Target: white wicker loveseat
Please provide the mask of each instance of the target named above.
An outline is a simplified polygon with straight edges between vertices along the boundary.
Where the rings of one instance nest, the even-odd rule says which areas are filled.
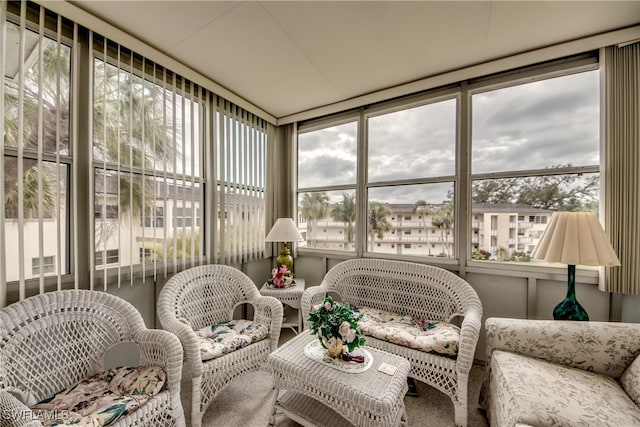
[[[166,331],[147,329],[140,314],[131,304],[116,296],[104,292],[85,290],[61,290],[30,297],[0,309],[0,426],[31,426],[52,425],[63,421],[67,425],[150,426],[185,426],[185,421],[180,399],[180,389],[182,362],[182,349],[178,338]],[[137,343],[139,351],[139,366],[105,369],[104,357],[110,350],[118,351],[117,345],[129,342]]]
[[[245,373],[264,367],[268,357],[277,347],[281,329],[283,310],[282,304],[274,297],[262,296],[251,279],[238,269],[224,265],[202,265],[185,270],[172,276],[162,289],[158,301],[158,316],[163,328],[176,334],[183,344],[186,364],[192,381],[192,404],[190,425],[196,427],[201,426],[204,413],[215,397],[235,378]],[[245,321],[244,325],[249,325],[242,331],[235,330],[236,326],[231,326],[236,308],[243,304],[249,304],[254,308],[251,323]],[[221,335],[202,335],[212,331],[221,331]],[[252,332],[264,331],[259,338]],[[229,345],[225,344],[226,335],[230,338]]]
[[[468,417],[468,380],[481,327],[482,305],[474,289],[465,281],[451,272],[437,267],[401,261],[374,259],[354,259],[341,262],[328,271],[320,285],[307,288],[302,297],[302,311],[305,324],[312,308],[320,304],[329,292],[338,294],[342,300],[360,309],[369,308],[433,322],[459,323],[460,327],[457,355],[449,356],[423,351],[370,336],[366,336],[367,345],[405,357],[412,364],[409,376],[432,386],[446,394],[453,402],[455,414],[455,424],[465,427]]]

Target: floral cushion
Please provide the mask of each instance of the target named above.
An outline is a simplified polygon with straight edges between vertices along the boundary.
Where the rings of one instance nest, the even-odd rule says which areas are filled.
[[[494,400],[491,405],[491,425],[514,425],[518,423],[536,426],[584,426],[615,427],[640,425],[640,410],[624,392],[617,381],[612,377],[562,365],[514,353],[497,350],[492,353],[490,389]]]
[[[457,356],[460,338],[460,328],[452,324],[441,322],[430,322],[419,318],[366,307],[353,308],[362,313],[364,317],[359,321],[359,326],[363,334],[410,348],[450,356]]]
[[[267,326],[262,324],[247,320],[232,320],[227,322],[216,324],[202,328],[196,331],[200,342],[201,357],[203,361],[210,360],[241,348],[266,338],[269,332]]]
[[[621,376],[620,379],[622,386],[627,393],[636,404],[640,406],[640,356],[638,356],[628,368],[624,372]]]
[[[38,403],[31,408],[38,416],[44,426],[78,425],[87,426],[108,426],[123,416],[133,412],[161,391],[166,381],[166,373],[162,368],[154,366],[132,368],[121,367],[102,372],[79,382],[58,393],[52,397]]]

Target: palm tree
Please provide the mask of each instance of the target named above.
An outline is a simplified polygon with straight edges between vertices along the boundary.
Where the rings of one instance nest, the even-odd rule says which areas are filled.
[[[434,211],[434,215],[432,219],[432,224],[437,227],[441,230],[441,241],[443,242],[446,256],[449,257],[450,255],[448,238],[445,238],[445,234],[448,236],[454,223],[454,213],[453,204],[450,202],[446,202]]]
[[[307,230],[307,239],[310,247],[316,246],[316,224],[317,220],[326,217],[329,209],[329,198],[326,192],[315,192],[313,193],[304,193],[300,205],[300,215],[308,221]]]
[[[356,211],[355,194],[350,195],[348,194],[343,194],[343,202],[332,209],[332,216],[335,221],[347,223],[347,245],[349,246],[353,243],[354,225],[356,218]]]
[[[368,217],[368,224],[370,236],[369,241],[369,251],[374,252],[374,241],[376,236],[382,240],[384,233],[390,231],[392,227],[387,218],[391,212],[388,205],[386,203],[375,201],[369,202]]]
[[[55,180],[58,174],[55,166],[45,162],[38,177],[38,162],[33,158],[39,150],[39,143],[43,144],[41,152],[49,154],[64,153],[69,152],[69,83],[71,50],[65,46],[58,49],[58,45],[52,41],[44,39],[42,63],[42,79],[40,79],[40,68],[38,60],[24,72],[22,86],[19,85],[19,79],[5,79],[1,84],[5,84],[4,109],[5,140],[0,142],[7,146],[17,147],[19,143],[20,92],[22,91],[22,113],[23,137],[22,141],[25,157],[21,160],[9,157],[3,158],[5,194],[4,204],[6,217],[16,217],[19,197],[18,182],[21,179],[23,183],[22,201],[25,208],[25,217],[37,217],[38,200],[42,199],[45,216],[50,216],[55,209],[57,201]],[[38,126],[40,113],[42,117],[42,136],[41,140]],[[23,174],[21,178],[18,176],[19,161],[22,162]],[[38,192],[38,180],[42,179],[42,197]]]

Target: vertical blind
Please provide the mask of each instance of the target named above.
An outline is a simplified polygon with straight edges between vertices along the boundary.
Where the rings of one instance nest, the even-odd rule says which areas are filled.
[[[93,115],[95,219],[95,255],[91,281],[93,287],[96,276],[105,286],[112,281],[133,283],[137,274],[145,281],[148,275],[169,274],[207,262],[238,264],[262,257],[264,246],[266,122],[186,79],[98,34],[89,33],[94,50]],[[214,185],[213,203],[205,204],[206,185]],[[212,233],[205,233],[207,223],[215,228]],[[206,245],[206,236],[213,236],[211,245]],[[213,216],[217,221],[205,221],[207,215]],[[207,213],[207,206],[213,207],[215,212]],[[214,146],[214,150],[205,150],[205,146]]]
[[[91,30],[86,29],[34,3],[0,1],[0,70],[4,78],[0,90],[0,175],[4,179],[0,188],[0,305],[54,288],[83,287],[79,271],[88,271],[91,289],[154,280],[192,266],[210,262],[237,264],[262,258],[264,249],[266,122],[184,77]],[[92,207],[89,235],[79,235],[78,221],[71,221],[87,201]],[[91,140],[91,168],[79,167],[77,141]],[[78,59],[81,43],[89,47],[88,61]],[[79,252],[89,250],[87,265],[79,267]],[[82,90],[90,94],[89,99],[77,99]],[[89,114],[79,114],[78,106],[91,110]],[[88,134],[78,135],[79,129],[88,129]],[[84,72],[88,79],[76,78]]]
[[[216,114],[217,134],[216,142],[217,150],[216,172],[217,196],[216,204],[218,241],[216,243],[217,262],[235,264],[258,259],[264,257],[266,156],[267,126],[265,121],[220,98]]]
[[[604,87],[605,99],[605,200],[605,227],[621,263],[620,267],[606,269],[604,283],[600,283],[600,289],[607,292],[630,294],[640,294],[640,241],[638,237],[640,233],[640,171],[637,166],[640,162],[640,42],[622,47],[612,46],[604,49],[605,61]]]
[[[0,4],[0,69],[3,79],[0,89],[0,176],[4,179],[0,189],[2,204],[0,213],[0,305],[6,305],[9,292],[16,291],[20,299],[27,297],[28,283],[36,283],[35,292],[45,292],[45,278],[54,277],[59,290],[62,285],[62,276],[70,272],[69,241],[77,245],[77,240],[70,227],[69,202],[73,195],[70,185],[70,172],[73,166],[74,148],[71,143],[70,125],[71,107],[76,101],[71,86],[71,67],[78,28],[58,15],[47,12],[44,8],[23,2],[7,2],[3,0]]]

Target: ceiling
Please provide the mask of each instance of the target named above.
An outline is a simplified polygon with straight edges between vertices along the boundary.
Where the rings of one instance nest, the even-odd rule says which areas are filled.
[[[338,102],[427,77],[542,47],[639,24],[640,20],[640,1],[278,1],[118,1],[80,0],[71,3],[132,35],[191,68],[277,118]]]

